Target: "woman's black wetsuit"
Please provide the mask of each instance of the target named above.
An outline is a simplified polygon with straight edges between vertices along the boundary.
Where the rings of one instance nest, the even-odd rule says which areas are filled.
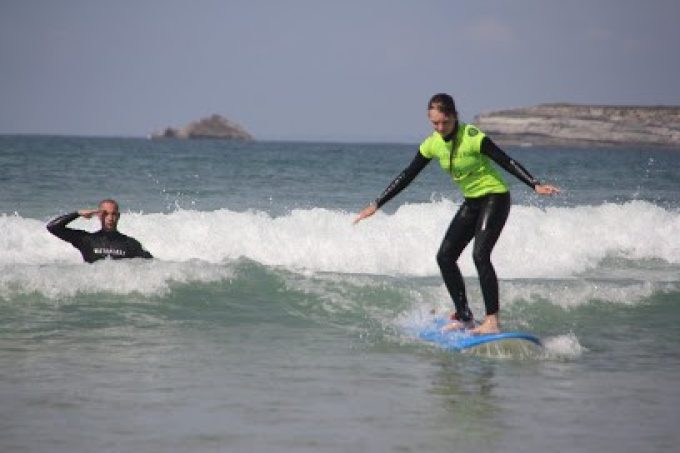
[[[445,235],[437,255],[437,259],[445,284],[456,307],[456,320],[469,321],[473,317],[468,305],[463,277],[456,262],[466,246],[474,237],[473,259],[478,272],[487,315],[495,314],[499,311],[497,277],[490,258],[494,246],[504,226],[510,210],[510,193],[484,195],[478,198],[466,198],[453,219]],[[481,144],[481,152],[533,189],[539,182],[520,164],[511,158],[493,143],[488,137],[484,137]],[[418,152],[410,165],[395,178],[375,201],[378,209],[409,185],[413,180],[431,160]]]

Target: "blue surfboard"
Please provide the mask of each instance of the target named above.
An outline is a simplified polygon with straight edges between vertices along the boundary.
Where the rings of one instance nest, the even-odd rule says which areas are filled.
[[[432,322],[423,327],[418,333],[419,338],[437,345],[449,350],[462,351],[474,348],[482,345],[496,343],[502,343],[507,344],[508,341],[526,342],[527,345],[541,347],[541,341],[535,336],[528,333],[520,332],[504,332],[493,334],[472,334],[468,331],[463,330],[457,331],[442,332],[442,328],[450,321],[436,317]]]

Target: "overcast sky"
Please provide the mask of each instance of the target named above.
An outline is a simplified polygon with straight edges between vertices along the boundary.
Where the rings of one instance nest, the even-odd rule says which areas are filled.
[[[674,0],[249,0],[0,0],[0,133],[36,133],[141,137],[166,126],[178,126],[216,112],[236,121],[261,140],[316,140],[416,142],[431,131],[424,112],[429,95],[442,91],[454,94],[461,117],[469,122],[479,112],[551,102],[613,104],[680,105],[680,1]]]

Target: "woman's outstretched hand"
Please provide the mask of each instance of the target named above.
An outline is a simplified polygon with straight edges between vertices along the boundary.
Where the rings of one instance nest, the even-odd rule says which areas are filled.
[[[371,203],[362,210],[353,221],[353,224],[357,224],[360,221],[372,215],[376,212],[378,208],[376,204],[375,203]]]
[[[541,195],[551,195],[560,193],[560,189],[554,186],[546,184],[539,184],[534,187],[535,192]]]

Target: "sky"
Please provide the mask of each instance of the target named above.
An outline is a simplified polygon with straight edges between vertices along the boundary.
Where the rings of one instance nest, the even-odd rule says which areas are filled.
[[[260,140],[418,142],[432,131],[425,115],[429,96],[446,91],[454,96],[461,119],[470,122],[478,113],[550,102],[629,105],[680,105],[680,1],[671,0],[317,0],[0,0],[0,133],[143,137],[168,126],[178,127],[216,112],[236,122]]]

